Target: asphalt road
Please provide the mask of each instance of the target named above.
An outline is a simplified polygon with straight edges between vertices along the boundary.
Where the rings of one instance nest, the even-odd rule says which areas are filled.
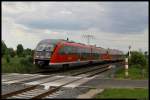
[[[112,79],[93,79],[79,86],[84,87],[89,87],[104,88],[148,88],[148,80],[126,80]]]

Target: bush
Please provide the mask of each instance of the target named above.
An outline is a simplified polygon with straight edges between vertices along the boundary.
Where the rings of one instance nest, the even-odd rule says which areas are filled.
[[[11,55],[9,56],[14,57],[16,55],[14,50],[12,49],[14,48],[8,48],[7,52],[8,50],[8,55]]]
[[[28,48],[24,50],[24,54],[27,55],[32,55],[32,50]]]
[[[32,56],[28,56],[24,58],[22,58],[20,59],[20,63],[23,65],[31,65],[33,61]]]
[[[1,42],[1,48],[2,46],[1,52],[2,56],[6,54],[7,52],[7,47],[3,40]]]
[[[131,52],[131,58],[129,58],[129,65],[131,66],[132,65],[136,65],[141,68],[143,68],[147,66],[147,61],[145,57],[141,52],[140,52],[135,51]]]
[[[10,56],[9,55],[5,55],[7,56],[5,57],[8,64],[9,62],[10,64]]]
[[[27,56],[27,61],[31,63],[33,62],[33,60],[32,56]]]
[[[26,65],[26,61],[27,63],[26,58],[20,58],[20,63],[24,65]]]

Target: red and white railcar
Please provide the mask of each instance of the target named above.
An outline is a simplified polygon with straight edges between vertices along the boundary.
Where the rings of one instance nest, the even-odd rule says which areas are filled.
[[[121,60],[123,55],[120,51],[115,51],[116,53],[113,53],[103,48],[92,46],[87,45],[79,43],[72,42],[60,39],[47,39],[40,41],[37,46],[35,50],[34,57],[34,63],[37,64],[42,65],[59,66],[73,66],[86,64],[91,63],[95,63],[105,61]],[[120,52],[118,53],[116,52]]]

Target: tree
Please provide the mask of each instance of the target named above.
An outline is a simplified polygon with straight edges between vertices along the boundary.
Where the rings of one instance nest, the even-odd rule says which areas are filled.
[[[17,54],[19,57],[23,56],[23,53],[24,49],[22,45],[23,44],[18,44],[17,49]]]
[[[2,50],[1,52],[2,56],[6,54],[7,54],[7,47],[3,40],[2,40],[1,44]]]
[[[32,55],[32,50],[28,48],[24,50],[24,54],[27,55]]]
[[[128,57],[129,55],[129,50],[125,55],[125,57]]]
[[[14,50],[12,49],[14,48],[8,48],[8,55],[11,55],[9,56],[14,57],[16,55]]]
[[[148,51],[145,51],[144,54],[147,59],[148,57]]]
[[[33,53],[31,55],[33,58],[35,50],[30,51]]]
[[[143,53],[142,55],[142,52],[134,51],[133,51],[131,53],[131,58],[129,60],[129,65],[139,65],[141,67],[139,68],[143,68],[146,67],[147,61]]]
[[[8,55],[6,55],[5,58],[8,64],[10,61],[10,56]]]

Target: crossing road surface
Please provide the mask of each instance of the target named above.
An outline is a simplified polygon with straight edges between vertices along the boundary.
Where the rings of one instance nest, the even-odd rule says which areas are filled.
[[[98,75],[91,77],[72,76],[67,76],[51,75],[47,75],[29,74],[4,74],[6,75],[2,75],[2,95],[8,94],[15,91],[19,90],[23,90],[27,88],[28,87],[36,87],[32,89],[27,91],[23,91],[23,93],[17,92],[20,94],[16,94],[13,96],[8,96],[11,98],[27,98],[27,97],[31,98],[35,96],[39,95],[43,93],[46,93],[51,90],[57,89],[57,91],[54,91],[54,93],[46,95],[46,96],[42,98],[82,98],[86,97],[87,98],[91,98],[96,94],[99,92],[103,91],[106,88],[148,88],[148,80],[124,80],[114,79],[110,78],[102,77],[99,75]],[[96,88],[96,90],[91,90],[92,88]],[[39,94],[36,93],[38,92]]]
[[[94,78],[96,79],[93,79],[81,85],[81,86],[85,87],[89,87],[104,88],[148,88],[148,80],[129,80],[125,79],[127,80],[112,79],[100,79]]]

